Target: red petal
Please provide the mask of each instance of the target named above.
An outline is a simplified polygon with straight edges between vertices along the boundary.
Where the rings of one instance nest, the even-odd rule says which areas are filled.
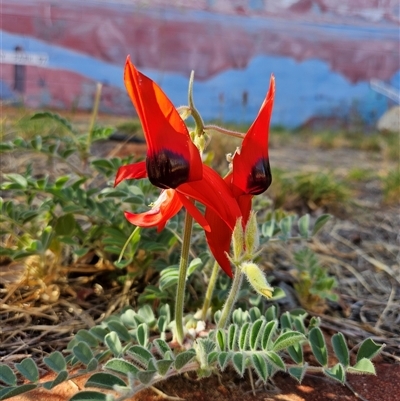
[[[203,165],[203,179],[192,183],[181,184],[177,189],[177,191],[202,203],[207,207],[213,209],[222,220],[232,229],[233,229],[236,223],[236,220],[241,214],[239,207],[228,186],[222,178],[216,172],[206,165]]]
[[[233,184],[236,195],[243,194],[251,194],[256,195],[265,191],[271,183],[271,174],[269,165],[268,144],[269,128],[274,99],[275,89],[275,79],[271,75],[270,86],[267,95],[254,122],[249,129],[243,141],[240,152],[234,156],[233,163]]]
[[[147,166],[149,179],[155,185],[162,187],[176,187],[184,182],[200,180],[202,175],[202,161],[198,150],[191,140],[186,126],[173,104],[157,84],[136,69],[128,57],[125,66],[124,82],[129,95],[136,109],[142,124],[148,147],[148,157]]]
[[[176,191],[172,189],[169,189],[162,192],[152,208],[146,212],[138,214],[134,214],[129,212],[125,212],[125,216],[130,223],[140,227],[153,227],[157,226],[159,232],[162,230],[169,219],[176,215],[182,207],[182,204]]]
[[[238,197],[237,201],[239,205],[243,217],[242,218],[243,225],[245,226],[249,218],[250,213],[252,206],[252,201],[253,195],[243,195]]]
[[[122,166],[118,169],[115,180],[114,185],[114,187],[118,185],[121,182],[126,179],[140,179],[145,178],[147,177],[146,164],[145,162],[138,162],[138,163]]]
[[[191,216],[192,216],[197,223],[199,223],[202,228],[206,231],[210,231],[210,226],[207,220],[206,219],[196,207],[193,202],[189,200],[186,196],[177,192],[178,195],[183,205]]]
[[[232,231],[222,219],[211,209],[207,207],[205,216],[211,228],[211,232],[205,232],[208,245],[214,257],[220,266],[228,276],[232,277],[232,271],[230,262],[226,256],[226,252],[229,253],[231,243]]]

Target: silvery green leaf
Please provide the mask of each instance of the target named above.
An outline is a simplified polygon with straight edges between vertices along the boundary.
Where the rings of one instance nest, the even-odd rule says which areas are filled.
[[[338,362],[337,364],[330,368],[326,368],[323,370],[324,374],[331,378],[340,382],[343,384],[344,383],[346,378],[346,374],[344,369],[342,365]]]
[[[385,344],[379,345],[375,343],[372,339],[366,339],[361,345],[357,353],[356,361],[358,362],[364,358],[371,359],[373,358],[380,353],[383,348],[384,348]]]
[[[94,391],[80,391],[71,397],[68,401],[108,401],[109,398],[106,394]]]
[[[304,214],[298,221],[298,225],[300,236],[306,239],[308,239],[309,235],[310,217],[310,215],[308,214]]]
[[[376,371],[374,366],[370,359],[365,358],[361,358],[354,366],[346,368],[348,373],[359,374],[371,374],[375,375]]]
[[[121,342],[117,334],[113,331],[112,331],[105,336],[104,341],[107,346],[112,352],[116,357],[122,354],[122,347]]]
[[[119,358],[113,358],[105,363],[104,368],[127,376],[130,372],[134,377],[139,370],[139,369],[131,363],[123,359]]]
[[[221,371],[223,371],[226,367],[228,363],[232,356],[232,353],[223,351],[218,354],[218,363],[220,367]]]
[[[279,336],[276,340],[272,346],[272,350],[276,352],[298,343],[301,341],[306,340],[306,337],[301,333],[294,331],[287,331]]]
[[[231,324],[228,328],[228,349],[232,351],[236,349],[237,345],[237,338],[239,330],[237,324]]]
[[[92,387],[108,389],[112,390],[114,386],[114,385],[125,386],[126,386],[126,384],[122,379],[115,375],[110,373],[106,373],[101,372],[93,374],[90,378],[89,378],[85,384],[85,387]]]
[[[246,349],[248,345],[249,331],[250,326],[250,322],[246,322],[241,328],[239,334],[238,341],[238,345],[240,350],[244,350]]]
[[[307,364],[303,365],[305,366],[297,367],[289,367],[287,371],[290,375],[291,376],[296,379],[299,383],[301,383],[307,370]]]
[[[265,322],[264,318],[260,318],[257,320],[251,325],[249,339],[249,345],[251,350],[255,350],[258,346],[260,338],[262,334],[262,328]]]
[[[178,354],[176,357],[175,362],[175,367],[178,371],[184,367],[184,366],[190,362],[195,358],[196,354],[194,349],[190,349],[188,350]]]
[[[145,367],[147,367],[148,363],[153,357],[152,353],[145,348],[145,347],[138,345],[133,345],[127,349],[127,353],[136,361]]]
[[[243,376],[245,368],[245,356],[240,352],[235,352],[233,355],[232,360],[233,366],[240,376]]]
[[[257,374],[261,380],[265,383],[268,378],[268,369],[267,364],[264,358],[259,354],[252,354],[251,357],[252,366],[253,366]]]
[[[319,327],[314,327],[309,333],[309,342],[313,353],[318,362],[323,366],[327,366],[328,360],[328,356],[327,349],[324,337],[322,332]]]
[[[156,363],[156,367],[158,372],[161,376],[165,376],[169,370],[173,362],[173,360],[161,359],[163,360],[158,360],[154,363]]]
[[[36,384],[24,384],[26,385],[22,385],[10,387],[0,388],[0,400],[4,400],[8,398],[14,397],[19,395],[30,391],[38,387],[37,386]]]
[[[84,342],[79,342],[78,344],[73,347],[72,351],[74,355],[79,361],[85,365],[88,365],[91,360],[93,357],[93,353],[88,345]]]
[[[155,371],[139,371],[136,375],[136,377],[142,384],[147,385],[151,382],[154,376],[157,372]]]
[[[32,358],[26,358],[20,363],[16,363],[15,366],[18,371],[27,379],[31,382],[37,382],[39,379],[39,373],[38,368],[36,364]]]
[[[132,338],[129,332],[125,326],[120,322],[115,320],[111,320],[113,321],[108,321],[107,324],[108,327],[111,332],[115,332],[122,341],[127,342],[132,340]]]
[[[137,328],[136,335],[138,343],[144,347],[147,346],[148,340],[148,325],[145,323],[141,323]]]
[[[9,386],[13,386],[16,385],[17,381],[17,380],[16,376],[12,370],[9,366],[4,364],[0,364],[0,381],[1,381]]]
[[[335,354],[337,357],[339,361],[345,368],[349,365],[350,361],[349,351],[347,345],[346,339],[345,339],[343,334],[339,332],[339,333],[334,334],[331,339],[332,344]]]
[[[277,329],[278,324],[276,320],[270,320],[264,327],[261,339],[261,345],[263,350],[269,350],[272,348],[273,340],[273,336],[274,336]]]
[[[319,216],[316,221],[313,228],[312,232],[312,236],[316,234],[327,222],[332,216],[328,214],[324,214],[320,216]]]
[[[63,382],[67,380],[69,376],[67,371],[63,370],[65,371],[60,371],[54,380],[43,383],[43,387],[47,389],[48,390],[50,390],[58,385]]]

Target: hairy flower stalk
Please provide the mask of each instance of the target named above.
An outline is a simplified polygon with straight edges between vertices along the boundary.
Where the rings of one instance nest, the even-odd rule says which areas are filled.
[[[213,267],[212,272],[210,276],[204,301],[201,314],[201,320],[205,321],[206,319],[207,313],[209,309],[211,304],[212,296],[216,283],[219,271],[219,265],[217,261],[215,261],[213,265]]]
[[[230,317],[234,306],[236,302],[239,292],[243,279],[243,274],[240,268],[237,265],[236,267],[231,289],[227,299],[225,303],[219,320],[216,328],[225,328]]]
[[[267,298],[271,298],[274,290],[269,284],[264,274],[257,264],[253,262],[259,253],[259,234],[257,224],[256,213],[252,210],[244,231],[242,224],[242,218],[238,218],[235,228],[232,235],[232,248],[233,258],[228,256],[229,261],[235,266],[235,274],[231,289],[222,311],[220,319],[218,323],[218,328],[225,328],[230,317],[240,289],[243,279],[243,275],[246,276],[250,284],[256,292]]]
[[[193,99],[193,91],[194,75],[194,71],[192,71],[190,76],[189,83],[188,98],[188,102],[190,110],[192,116],[195,121],[195,135],[198,136],[203,136],[204,134],[204,123],[198,111],[195,107]]]
[[[182,345],[184,340],[183,317],[184,301],[186,283],[187,271],[189,259],[189,254],[193,221],[192,216],[186,211],[184,226],[183,239],[181,251],[181,255],[179,267],[179,273],[177,287],[175,310],[176,340],[177,338],[178,343]]]
[[[204,130],[209,133],[218,132],[216,133],[221,133],[225,135],[236,137],[242,139],[245,137],[245,134],[244,134],[240,132],[231,130],[212,124],[209,124],[204,126]]]

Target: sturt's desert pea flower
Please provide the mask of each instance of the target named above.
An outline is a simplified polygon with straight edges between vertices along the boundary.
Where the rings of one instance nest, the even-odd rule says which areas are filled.
[[[128,58],[126,62],[124,80],[127,91],[136,109],[142,125],[147,145],[147,153],[145,161],[120,167],[116,175],[115,186],[125,179],[140,179],[148,177],[152,184],[162,189],[160,196],[147,212],[136,214],[125,211],[125,215],[129,222],[140,227],[156,227],[159,231],[163,229],[168,220],[177,214],[183,205],[207,233],[211,230],[210,225],[206,218],[197,208],[193,202],[195,200],[201,202],[232,230],[241,213],[238,203],[229,186],[214,170],[202,163],[200,152],[192,141],[186,126],[172,103],[158,85],[149,78],[138,71]]]
[[[230,188],[240,208],[242,217],[242,223],[245,228],[247,223],[252,205],[252,199],[254,195],[258,195],[266,191],[271,184],[272,178],[269,161],[268,146],[270,121],[273,107],[275,91],[275,79],[271,75],[269,90],[256,118],[246,134],[243,140],[241,148],[234,154],[232,162],[232,170],[224,179]],[[205,216],[211,228],[211,231],[206,231],[206,235],[209,246],[214,256],[224,271],[231,275],[231,270],[230,263],[226,255],[230,248],[232,234],[232,230],[212,209],[207,208]]]

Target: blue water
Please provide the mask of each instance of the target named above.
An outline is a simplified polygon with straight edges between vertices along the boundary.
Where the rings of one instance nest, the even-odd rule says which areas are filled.
[[[357,112],[366,123],[373,123],[389,107],[387,98],[373,91],[367,82],[353,84],[340,74],[331,71],[328,63],[315,59],[299,62],[287,57],[271,56],[259,56],[252,59],[245,70],[228,70],[217,75],[206,81],[195,81],[194,90],[195,104],[205,120],[216,119],[239,122],[251,122],[256,115],[268,89],[270,76],[273,72],[276,78],[276,97],[272,124],[285,126],[290,128],[299,126],[313,116],[329,116],[333,114],[344,117]],[[48,68],[70,70],[92,79],[123,89],[123,66],[105,62],[75,51],[49,44],[39,40],[25,36],[12,34],[0,30],[0,41],[2,50],[12,50],[19,44],[28,52],[43,52],[48,54],[49,58]],[[142,71],[161,85],[174,104],[178,106],[187,103],[187,93],[188,77],[173,73],[146,69]],[[396,88],[400,88],[400,70],[387,82]],[[248,95],[247,105],[243,106],[242,99],[245,90]]]

